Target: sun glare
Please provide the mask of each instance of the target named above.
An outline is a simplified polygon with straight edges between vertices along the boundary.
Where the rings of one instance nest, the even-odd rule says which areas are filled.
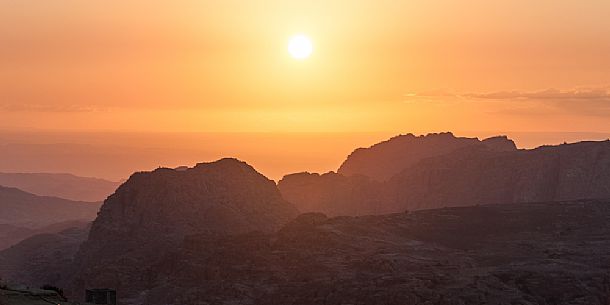
[[[313,50],[313,46],[310,39],[304,35],[296,35],[291,37],[288,43],[288,50],[291,56],[296,59],[304,59],[308,58],[311,54]]]

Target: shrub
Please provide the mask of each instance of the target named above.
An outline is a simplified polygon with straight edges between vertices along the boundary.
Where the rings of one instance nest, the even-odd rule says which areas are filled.
[[[41,289],[46,290],[55,291],[61,298],[65,299],[65,298],[64,294],[63,289],[59,288],[58,287],[46,284],[41,287]]]

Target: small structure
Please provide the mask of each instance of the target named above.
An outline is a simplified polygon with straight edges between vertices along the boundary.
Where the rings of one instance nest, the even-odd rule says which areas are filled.
[[[85,302],[93,304],[97,304],[116,305],[116,290],[110,289],[87,289],[85,296]]]

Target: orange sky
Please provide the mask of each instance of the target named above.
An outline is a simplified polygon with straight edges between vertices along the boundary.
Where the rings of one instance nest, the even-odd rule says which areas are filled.
[[[413,130],[610,131],[610,18],[610,2],[605,0],[562,1],[417,0],[406,1],[193,1],[22,0],[0,1],[0,129],[11,130],[217,131],[228,132],[250,131],[285,132],[367,131],[406,132]],[[314,42],[314,54],[301,62],[288,57],[286,42],[293,33],[306,33]]]

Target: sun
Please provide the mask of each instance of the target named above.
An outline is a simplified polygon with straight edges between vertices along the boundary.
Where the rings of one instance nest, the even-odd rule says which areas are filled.
[[[302,60],[308,58],[311,54],[313,50],[313,46],[311,40],[306,35],[298,34],[300,35],[295,35],[290,38],[288,44],[288,50],[290,54],[293,58]]]

